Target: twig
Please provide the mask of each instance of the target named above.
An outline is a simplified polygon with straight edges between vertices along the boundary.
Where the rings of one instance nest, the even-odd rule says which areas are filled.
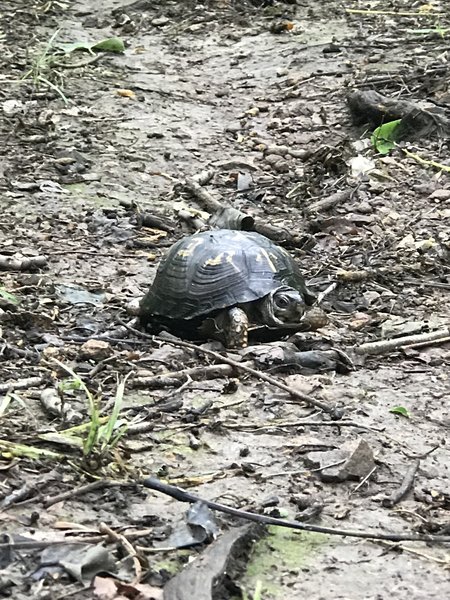
[[[346,426],[360,428],[369,431],[382,432],[382,430],[364,425],[358,423],[350,420],[317,421],[310,421],[306,420],[293,421],[265,423],[260,425],[256,423],[242,423],[228,424],[224,425],[229,429],[248,430],[254,431],[290,427],[301,427],[305,426],[320,427],[344,427]]]
[[[233,374],[233,370],[230,365],[217,364],[213,365],[207,365],[180,370],[181,371],[152,376],[134,377],[130,385],[135,388],[158,389],[183,385],[187,378],[194,380],[199,380],[214,379],[222,377],[228,377]]]
[[[326,211],[339,204],[343,203],[352,198],[353,194],[358,190],[354,189],[348,189],[346,190],[337,192],[331,195],[317,201],[309,205],[305,209],[305,213],[308,215],[318,212],[322,211]]]
[[[187,348],[211,357],[215,360],[229,365],[236,369],[240,370],[283,390],[292,396],[308,404],[319,408],[332,416],[332,418],[337,420],[343,417],[343,409],[336,406],[331,406],[282,383],[276,379],[268,375],[212,350],[200,347],[190,343],[176,339],[159,336],[152,336],[136,329],[130,326],[120,319],[119,322],[132,332],[148,339],[155,339],[181,347]]]
[[[392,16],[404,16],[425,17],[432,18],[438,16],[436,12],[430,11],[431,12],[419,11],[414,12],[398,11],[372,10],[354,9],[349,8],[345,8],[345,11],[350,14],[367,15],[371,15],[375,16],[379,15]]]
[[[438,344],[442,344],[450,342],[450,336],[446,336],[448,337],[443,337],[438,339],[428,340],[423,341],[417,343],[409,344],[402,346],[402,350],[408,349],[412,349],[417,348],[426,347],[430,345]]]
[[[80,496],[95,490],[113,486],[120,486],[124,485],[124,484],[110,480],[98,480],[93,482],[68,491],[57,495],[52,497],[46,497],[43,506],[47,508],[55,504],[74,497],[76,496]]]
[[[10,351],[10,353],[14,354],[20,357],[25,357],[29,359],[39,360],[40,354],[33,350],[20,348],[14,345],[7,342],[2,342],[2,349],[0,354],[3,354],[3,350],[6,349]]]
[[[130,543],[124,535],[116,533],[109,527],[104,523],[100,523],[99,528],[100,533],[108,535],[109,538],[119,543],[132,559],[133,561],[135,572],[135,576],[130,585],[135,585],[139,583],[142,577],[142,569],[140,561],[136,551],[132,544]]]
[[[354,489],[351,493],[354,493],[360,489],[364,484],[364,483],[368,481],[368,480],[375,471],[376,471],[377,467],[376,464],[369,472],[359,483]]]
[[[354,87],[363,87],[377,85],[377,86],[393,84],[398,84],[398,78],[404,83],[404,74],[397,71],[387,72],[387,75],[376,75],[371,77],[367,77],[364,81],[354,83]],[[408,83],[425,78],[430,78],[431,75],[445,75],[447,71],[448,67],[444,65],[426,70],[425,72],[420,71],[419,73],[413,74],[408,74]]]
[[[323,291],[318,294],[317,297],[316,301],[316,305],[320,305],[322,303],[326,296],[327,296],[335,290],[338,284],[337,282],[333,282]]]
[[[428,333],[408,336],[404,336],[388,340],[384,340],[363,344],[355,348],[354,350],[356,354],[365,355],[371,355],[382,354],[389,351],[396,350],[416,344],[436,342],[437,343],[443,338],[447,338],[450,334],[450,327],[446,327]]]
[[[200,201],[203,206],[208,212],[213,213],[217,212],[223,209],[224,207],[222,203],[214,198],[209,192],[202,187],[201,183],[192,178],[186,178],[183,184],[183,188],[192,194],[196,199]]]
[[[413,159],[420,164],[425,166],[429,166],[437,169],[441,171],[450,172],[450,166],[439,163],[435,161],[425,159],[415,153],[409,152],[406,148],[401,148],[402,152],[408,157]]]
[[[398,489],[394,491],[391,495],[387,497],[382,500],[382,505],[386,507],[390,508],[402,500],[408,493],[412,488],[414,483],[414,479],[417,471],[420,464],[420,460],[416,460],[408,470],[406,473],[402,482]]]
[[[439,444],[420,454],[410,454],[404,453],[406,457],[411,459],[422,460],[427,457],[441,447],[440,444]]]
[[[42,384],[44,380],[40,377],[31,377],[22,379],[12,382],[4,383],[0,384],[0,393],[11,391],[13,390],[26,389],[33,387],[36,387]]]
[[[246,365],[233,360],[214,351],[196,346],[193,344],[179,340],[173,341],[171,339],[170,343],[191,349],[191,350],[198,351],[217,360],[230,365],[234,368],[249,374],[276,387],[288,393],[292,396],[308,404],[316,407],[331,415],[334,419],[339,420],[343,415],[343,409],[336,406],[331,406],[324,402],[316,399],[293,388],[279,381],[275,378]]]
[[[393,542],[385,541],[378,542],[383,545],[396,550],[400,549],[405,552],[430,560],[438,564],[443,565],[448,567],[450,564],[450,557],[446,559],[444,558],[435,557],[429,554],[422,552],[417,549],[408,547],[401,544],[397,544]]]
[[[39,256],[25,257],[21,258],[21,259],[6,255],[0,255],[0,270],[15,271],[22,271],[33,270],[38,269],[44,267],[47,263],[47,258],[44,256]]]
[[[320,526],[300,522],[281,519],[237,509],[212,501],[207,500],[192,494],[188,493],[181,489],[164,483],[154,477],[149,477],[141,482],[145,487],[168,495],[179,501],[192,503],[201,502],[213,510],[217,510],[236,517],[268,525],[274,525],[297,530],[352,537],[392,541],[420,541],[434,543],[450,543],[450,535],[444,536],[427,534],[399,533],[392,533],[388,534],[371,531],[346,530]]]
[[[83,537],[70,537],[60,540],[32,540],[13,542],[6,542],[0,543],[0,551],[6,548],[18,550],[30,550],[46,548],[54,545],[75,544],[97,544],[105,541],[105,535],[94,535]],[[137,539],[142,537],[146,537],[154,532],[154,528],[141,530],[133,531],[121,535],[127,539]]]

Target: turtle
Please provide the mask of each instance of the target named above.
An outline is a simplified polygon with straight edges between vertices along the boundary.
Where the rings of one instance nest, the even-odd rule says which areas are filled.
[[[300,324],[305,315],[307,307],[312,305],[316,298],[307,287],[297,264],[287,251],[259,233],[251,231],[238,231],[226,229],[218,229],[199,232],[181,239],[172,246],[159,266],[153,283],[141,302],[139,309],[139,321],[143,327],[156,333],[164,329],[179,336],[194,339],[199,336],[220,340],[227,348],[238,348],[247,346],[249,323],[275,328],[301,328]]]

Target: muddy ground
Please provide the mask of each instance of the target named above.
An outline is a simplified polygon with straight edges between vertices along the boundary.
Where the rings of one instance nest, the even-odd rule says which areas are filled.
[[[151,474],[207,499],[243,509],[295,519],[304,507],[320,506],[310,524],[371,532],[449,534],[450,344],[446,341],[361,358],[353,348],[387,336],[420,333],[448,326],[450,314],[450,195],[448,141],[444,135],[404,142],[384,157],[371,146],[366,126],[353,123],[345,100],[352,90],[376,90],[392,98],[421,102],[445,115],[449,105],[448,66],[450,11],[444,2],[288,2],[284,3],[228,0],[126,3],[112,0],[69,2],[17,1],[1,3],[1,159],[0,236],[2,308],[0,312],[1,442],[0,480],[2,537],[0,595],[15,598],[117,598],[120,592],[91,589],[86,573],[83,584],[43,553],[60,548],[52,543],[83,531],[93,541],[102,522],[118,533],[145,529],[145,536],[130,539],[145,550],[141,581],[154,589],[141,592],[140,598],[157,597],[168,580],[209,546],[160,551],[183,518],[187,505],[141,486],[103,487],[75,497],[80,487],[98,480],[132,481]],[[121,321],[129,322],[128,303],[144,294],[166,249],[209,215],[182,183],[208,170],[212,176],[204,187],[211,195],[280,230],[279,239],[298,260],[312,289],[318,293],[337,283],[323,302],[331,322],[317,333],[305,335],[305,344],[323,342],[352,356],[355,367],[350,373],[270,372],[274,378],[323,401],[344,406],[346,426],[328,425],[329,417],[271,385],[239,372],[211,379],[179,379],[178,387],[138,388],[139,378],[213,363],[210,357],[120,328]],[[448,544],[415,542],[385,543],[356,538],[294,532],[274,528],[241,558],[234,589],[223,598],[441,599],[450,593]],[[88,419],[86,396],[54,359],[74,369],[98,398],[104,415],[110,415],[118,377],[132,373],[126,384],[123,418],[131,427],[117,448],[83,458],[80,447],[53,435]],[[363,440],[368,443],[376,467],[353,481],[323,481],[328,451]],[[56,31],[55,43],[96,42],[115,35],[125,41],[125,53],[72,53],[51,63],[42,53]],[[58,389],[71,411],[64,418],[41,405],[43,389]],[[420,461],[406,496],[391,507],[386,500]],[[103,560],[101,571],[110,571],[127,552],[119,543],[107,545],[111,565]],[[352,193],[333,206],[311,210],[314,202],[348,190]],[[6,441],[58,454],[31,458]],[[136,565],[121,565],[122,580],[131,582],[136,575]],[[105,348],[82,345],[106,332]],[[43,543],[36,548],[14,547],[23,537]],[[365,272],[358,282],[343,278],[341,270]],[[218,513],[218,530],[226,531],[233,522]],[[237,185],[251,176],[252,186],[239,192]],[[138,597],[129,587],[119,597]]]

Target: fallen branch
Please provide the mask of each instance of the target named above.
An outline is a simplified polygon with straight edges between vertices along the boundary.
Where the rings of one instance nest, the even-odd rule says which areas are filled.
[[[202,502],[210,509],[219,511],[240,518],[266,525],[274,525],[296,530],[335,535],[369,539],[393,541],[416,541],[432,543],[450,543],[450,535],[439,535],[404,533],[381,533],[374,531],[369,531],[347,530],[321,526],[296,521],[292,521],[281,519],[237,509],[212,501],[206,500],[198,496],[189,493],[177,487],[166,484],[155,478],[150,477],[140,482],[146,487],[170,496],[178,501],[191,503]]]
[[[202,187],[202,183],[192,178],[187,178],[182,185],[183,188],[194,196],[203,209],[210,213],[215,221],[215,225],[223,227],[228,223],[227,227],[235,229],[242,229],[248,231],[255,231],[278,243],[293,246],[302,246],[305,242],[305,235],[297,235],[286,229],[278,227],[254,218],[241,211],[236,210],[225,202],[222,202],[213,197],[209,192]]]
[[[248,231],[254,229],[254,218],[236,209],[227,203],[223,203],[212,196],[207,190],[202,187],[202,184],[193,178],[187,178],[183,184],[183,188],[193,195],[206,211],[211,214],[210,223],[217,227],[244,230]]]
[[[164,340],[164,341],[202,353],[215,359],[216,360],[227,364],[238,370],[245,372],[278,388],[288,393],[292,396],[308,404],[316,407],[329,414],[336,420],[340,419],[343,415],[343,409],[335,406],[331,406],[326,403],[301,392],[281,382],[275,378],[259,371],[243,363],[238,362],[217,352],[205,348],[199,347],[193,344],[179,340],[171,340]],[[154,336],[157,338],[160,336]]]
[[[193,195],[209,213],[214,213],[224,208],[223,204],[219,201],[214,198],[208,191],[203,188],[201,184],[193,178],[187,178],[182,185],[184,189]]]
[[[340,191],[333,194],[317,201],[307,206],[304,211],[306,215],[310,215],[317,212],[326,211],[339,204],[341,204],[352,198],[356,190],[354,189],[347,189],[349,190]]]
[[[450,336],[446,336],[448,337],[444,337],[437,339],[431,340],[427,340],[420,342],[415,343],[402,346],[402,350],[410,349],[414,349],[436,344],[442,344],[449,343],[450,341]]]
[[[414,347],[415,344],[422,344],[439,343],[443,338],[444,340],[450,336],[450,327],[444,328],[427,333],[408,336],[404,336],[388,340],[383,340],[375,342],[366,343],[354,348],[355,353],[361,355],[376,355],[409,347]]]
[[[407,547],[401,544],[397,544],[393,542],[383,541],[379,541],[379,543],[396,551],[397,552],[400,550],[414,555],[431,561],[444,566],[448,568],[450,566],[450,562],[449,558],[442,558],[436,557],[426,553],[422,552],[415,548]]]
[[[13,271],[32,271],[44,267],[47,263],[47,258],[44,256],[36,256],[30,257],[16,258],[6,255],[0,255],[0,270]]]
[[[364,91],[356,90],[347,97],[348,104],[353,120],[356,125],[367,123],[372,127],[376,127],[385,123],[396,120],[400,121],[396,127],[395,136],[396,141],[436,136],[440,138],[448,138],[450,134],[450,121],[444,114],[435,113],[423,108],[419,104],[383,95],[373,90]],[[431,161],[426,161],[416,155],[404,150],[406,154],[421,163],[439,167],[440,165]],[[450,167],[440,166],[445,170],[450,170]]]

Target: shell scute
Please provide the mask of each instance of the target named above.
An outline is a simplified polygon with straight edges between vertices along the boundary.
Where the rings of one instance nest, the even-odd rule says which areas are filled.
[[[201,316],[205,316],[215,311],[240,304],[256,301],[283,285],[291,286],[307,296],[308,292],[297,265],[289,253],[258,233],[227,230],[215,230],[206,232],[201,232],[180,240],[171,248],[159,267],[152,286],[141,303],[141,320],[145,322],[158,315],[170,319],[188,320]]]

